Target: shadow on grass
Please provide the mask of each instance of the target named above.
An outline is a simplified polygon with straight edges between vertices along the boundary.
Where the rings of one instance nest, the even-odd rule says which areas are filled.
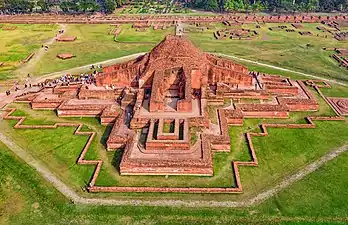
[[[124,149],[120,149],[116,150],[112,159],[112,160],[111,164],[115,167],[119,174],[120,174],[120,165],[122,157],[124,153]]]
[[[107,147],[106,143],[109,136],[113,127],[113,125],[110,125],[106,126],[106,127],[102,136],[100,142],[106,149]]]

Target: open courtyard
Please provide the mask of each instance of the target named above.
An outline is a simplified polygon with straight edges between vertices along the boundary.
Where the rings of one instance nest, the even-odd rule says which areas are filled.
[[[99,223],[115,220],[122,224],[144,223],[151,224],[173,224],[177,223],[204,224],[263,221],[267,223],[316,222],[345,222],[348,216],[347,196],[345,190],[348,172],[346,164],[348,145],[348,39],[344,38],[348,29],[347,16],[326,17],[310,16],[247,17],[201,16],[148,16],[147,21],[137,20],[137,16],[127,19],[97,17],[87,20],[83,17],[56,17],[47,15],[46,24],[36,24],[41,18],[20,16],[12,18],[0,15],[0,64],[0,156],[2,163],[0,196],[1,222],[47,224],[59,219],[63,223],[69,221],[76,224]],[[138,215],[136,219],[129,218],[127,214],[131,209]]]

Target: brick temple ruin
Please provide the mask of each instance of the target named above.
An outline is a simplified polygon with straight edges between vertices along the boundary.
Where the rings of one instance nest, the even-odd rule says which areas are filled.
[[[231,152],[231,142],[228,132],[228,126],[242,126],[245,118],[288,118],[290,112],[305,111],[317,111],[320,105],[306,86],[312,86],[319,91],[318,86],[314,81],[293,80],[283,76],[263,74],[249,71],[247,67],[202,51],[194,46],[191,42],[183,37],[169,35],[150,52],[133,60],[106,67],[95,78],[95,84],[84,84],[80,82],[42,87],[37,91],[16,97],[18,102],[30,102],[32,109],[45,109],[56,110],[59,117],[99,117],[102,124],[113,126],[106,143],[107,150],[123,151],[120,167],[120,175],[189,175],[214,176],[212,155],[216,152]],[[339,116],[347,114],[347,99],[324,99],[333,106]],[[123,191],[110,187],[93,187],[100,170],[101,162],[96,160],[97,168],[93,176],[90,191]],[[308,118],[309,124],[286,124],[276,125],[282,127],[299,128],[316,127],[313,123],[314,118]],[[255,166],[257,162],[251,141],[251,136],[246,135],[253,161],[245,164]],[[244,163],[236,162],[233,166],[238,186],[240,186],[237,166]],[[212,116],[208,114],[208,107],[214,107],[216,114]],[[221,189],[209,190],[213,192],[225,192]],[[330,87],[325,81],[320,86]],[[18,127],[27,125],[19,125],[25,119],[20,119]],[[230,192],[242,191],[231,188]],[[191,132],[191,128],[196,128],[197,132]],[[266,126],[275,128],[275,124]],[[79,158],[83,159],[84,151]],[[263,132],[267,133],[265,125]]]

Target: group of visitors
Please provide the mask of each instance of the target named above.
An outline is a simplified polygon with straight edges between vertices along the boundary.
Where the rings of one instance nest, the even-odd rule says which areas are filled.
[[[100,65],[94,66],[96,65],[92,65],[90,69],[92,70],[97,69],[101,69],[102,67],[101,63]]]
[[[70,74],[68,74],[64,75],[59,78],[53,80],[48,83],[46,83],[50,86],[54,86],[58,84],[66,85],[70,85],[72,83],[78,83],[87,84],[92,85],[90,84],[95,84],[96,80],[95,78],[96,74],[86,74],[83,73],[79,75],[81,76],[74,76]]]
[[[87,85],[95,84],[96,81],[95,76],[96,78],[96,73],[91,73],[93,74],[81,74],[80,77],[82,84],[89,84]]]
[[[80,76],[74,76],[70,74],[66,74],[56,79],[50,80],[45,80],[47,81],[37,83],[32,85],[29,81],[30,77],[31,78],[30,74],[27,75],[27,77],[26,81],[24,85],[24,89],[31,88],[34,86],[43,88],[49,86],[47,87],[52,87],[57,85],[60,84],[64,86],[68,86],[72,83],[80,83],[84,84],[91,85],[96,83],[96,80],[97,70],[94,70],[92,74],[84,73],[80,74]],[[92,65],[92,69],[101,68],[102,68],[101,65],[96,66]],[[8,97],[12,93],[9,89],[5,92]],[[18,82],[15,86],[14,91],[19,91]]]

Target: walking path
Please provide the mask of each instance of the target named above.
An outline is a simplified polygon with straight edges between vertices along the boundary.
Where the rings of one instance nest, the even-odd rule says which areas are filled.
[[[281,183],[270,189],[260,193],[254,197],[243,201],[208,201],[186,200],[146,200],[142,199],[122,200],[98,198],[89,198],[80,196],[54,174],[40,161],[32,156],[16,144],[8,137],[0,131],[0,141],[2,142],[20,158],[33,168],[45,179],[50,183],[59,191],[74,203],[92,205],[136,205],[159,206],[173,206],[177,207],[181,206],[188,207],[249,207],[258,204],[275,195],[282,190],[311,173],[315,171],[329,161],[335,158],[348,150],[348,144],[329,152],[319,159],[309,164],[294,174],[284,179]],[[3,118],[0,115],[0,122]]]
[[[42,82],[46,80],[47,79],[51,79],[59,77],[66,74],[78,74],[85,71],[90,69],[92,65],[100,65],[106,66],[118,63],[136,58],[142,55],[146,54],[146,52],[139,52],[141,53],[137,53],[121,57],[103,61],[90,64],[65,70],[47,74],[44,75],[33,79],[32,83]]]
[[[49,79],[61,76],[62,75],[67,74],[78,73],[78,71],[85,70],[89,69],[92,65],[97,65],[101,64],[105,66],[110,65],[138,57],[147,53],[148,52],[139,52],[141,53],[137,53],[130,55],[118,58],[103,61],[94,63],[83,66],[77,67],[70,69],[62,71],[52,73],[44,75],[35,79],[33,82],[41,82],[45,80],[45,79]],[[242,58],[231,55],[224,54],[220,53],[211,53],[216,55],[234,59],[258,65],[275,69],[288,72],[294,73],[300,75],[317,79],[325,80],[326,81],[344,86],[348,86],[348,84],[346,83],[340,82],[333,79],[329,79],[314,75],[296,71],[263,63]]]
[[[318,76],[313,75],[288,69],[271,65],[250,60],[234,56],[221,53],[210,53],[219,56],[221,56],[238,60],[258,65],[275,69],[279,70],[293,73],[312,78],[319,79],[333,83],[335,83],[344,86],[348,86],[348,84],[337,81],[333,79],[329,79]]]
[[[183,32],[183,26],[181,22],[179,20],[176,26],[175,35],[178,36],[182,36]]]
[[[35,54],[32,59],[17,70],[15,72],[19,77],[23,77],[32,72],[35,66],[41,59],[44,56],[45,52],[45,48],[40,48]],[[46,41],[43,45],[48,47],[53,44],[56,38],[62,36],[63,34],[63,33],[62,33],[55,36]],[[67,25],[63,24],[59,24],[59,28],[60,30],[64,30],[64,33],[67,29]]]

